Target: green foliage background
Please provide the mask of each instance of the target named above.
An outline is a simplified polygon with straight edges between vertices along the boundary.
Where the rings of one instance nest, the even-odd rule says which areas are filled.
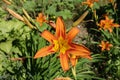
[[[120,10],[118,0],[115,0],[118,4],[115,10],[112,4],[106,1],[104,6],[102,2],[106,0],[100,0],[100,2],[99,3],[95,3],[92,9],[88,8],[86,5],[82,5],[82,2],[87,0],[9,0],[12,4],[13,5],[9,5],[5,4],[2,0],[0,2],[0,79],[3,80],[53,80],[58,77],[69,77],[74,80],[75,80],[75,77],[72,71],[72,70],[65,72],[61,69],[59,58],[57,58],[57,54],[50,55],[43,58],[36,59],[32,59],[37,51],[41,48],[49,44],[46,40],[42,38],[36,30],[33,30],[29,28],[29,26],[10,15],[5,9],[7,7],[15,11],[21,15],[25,15],[24,14],[22,10],[24,8],[28,13],[34,21],[39,12],[44,12],[47,16],[48,14],[48,18],[55,21],[56,17],[61,16],[62,16],[65,21],[74,21],[87,10],[89,10],[89,14],[86,16],[84,25],[85,24],[89,35],[86,39],[87,43],[83,44],[86,45],[91,50],[93,59],[91,60],[80,58],[76,66],[76,76],[77,80],[119,80],[120,78],[120,40],[119,33],[120,35],[120,30],[119,28],[115,28],[113,29],[113,33],[111,34],[107,31],[102,30],[98,30],[98,26],[95,23],[100,21],[102,17],[101,16],[106,13],[109,13],[110,17],[114,19],[116,23],[120,23],[119,21],[120,19],[120,14],[119,16]],[[102,52],[101,51],[98,45],[99,45],[101,40],[103,40],[108,41],[114,45],[114,47],[112,47],[110,51],[106,51]],[[54,33],[54,30],[49,26],[45,22],[41,28],[36,21],[33,25],[34,25],[38,27],[40,31],[47,29],[52,32]],[[23,61],[19,60],[13,61],[15,60],[10,60],[13,58],[20,58],[24,59]],[[94,16],[94,10],[96,10],[97,17]],[[70,28],[73,24],[66,24],[71,26],[65,26]],[[90,23],[89,20],[93,20]]]

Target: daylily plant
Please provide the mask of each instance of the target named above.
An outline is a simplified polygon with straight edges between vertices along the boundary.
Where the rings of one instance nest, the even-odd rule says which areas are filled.
[[[101,41],[101,44],[99,46],[101,47],[101,51],[108,50],[109,52],[110,48],[110,47],[114,46],[107,41]]]
[[[56,23],[56,30],[55,35],[54,35],[47,30],[43,31],[41,35],[44,38],[51,43],[50,44],[50,45],[43,48],[39,50],[38,51],[34,57],[35,58],[43,57],[48,55],[51,54],[56,53],[54,52],[59,52],[59,56],[61,65],[63,70],[65,71],[69,70],[69,64],[70,66],[69,62],[71,62],[71,65],[74,66],[76,65],[77,61],[77,59],[82,57],[85,58],[91,59],[90,53],[89,49],[82,45],[79,45],[72,42],[72,41],[77,34],[77,32],[78,34],[80,30],[76,27],[73,27],[66,35],[66,30],[64,24],[64,23],[61,17],[58,17]]]
[[[101,30],[103,28],[105,30],[109,30],[109,32],[110,32],[114,31],[111,29],[114,27],[119,27],[120,25],[116,23],[112,23],[115,21],[113,19],[109,19],[109,17],[107,16],[105,16],[105,20],[101,20],[99,24],[98,23],[98,27],[99,25]]]
[[[100,0],[88,0],[85,2],[81,2],[84,4],[88,5],[88,7],[92,8],[94,3],[94,2],[98,2]]]

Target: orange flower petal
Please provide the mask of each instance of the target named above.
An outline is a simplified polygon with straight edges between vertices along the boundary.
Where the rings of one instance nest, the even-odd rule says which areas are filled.
[[[58,17],[56,23],[56,37],[61,37],[65,38],[65,28],[64,23],[61,17]]]
[[[120,25],[115,23],[114,25],[113,23],[113,27],[120,27]]]
[[[82,45],[74,44],[76,43],[72,43],[70,44],[71,48],[71,49],[78,50],[80,50],[82,52],[90,53],[90,50],[86,47]]]
[[[79,33],[80,30],[76,27],[74,27],[68,32],[67,37],[67,39],[71,42],[75,36]]]
[[[101,51],[104,51],[106,46],[105,47],[105,42],[103,41],[101,41],[101,44],[99,46],[101,47]]]
[[[111,34],[113,30],[112,29],[112,28],[106,28],[108,29]]]
[[[109,23],[113,23],[115,21],[113,19],[109,19]]]
[[[49,45],[51,46],[47,46],[41,49],[35,54],[34,58],[37,58],[46,56],[55,52],[55,51],[52,50],[53,46],[54,45]]]
[[[87,58],[91,59],[90,54],[90,53],[89,49],[82,45],[72,44],[72,48],[68,50],[67,49],[67,53],[68,53],[75,56],[80,57]]]
[[[71,61],[72,66],[75,66],[77,62],[77,58],[70,58],[70,63]]]
[[[94,3],[94,2],[98,2],[98,0],[88,0],[85,2],[83,2],[81,3],[86,4],[90,7],[92,7]]]
[[[108,16],[105,16],[105,20],[108,20],[106,21],[110,20]]]
[[[87,53],[79,50],[71,49],[72,50],[68,50],[67,52],[72,55],[79,57],[81,57],[91,59],[90,53]]]
[[[60,61],[62,69],[65,71],[69,70],[69,66],[68,62],[69,60],[68,59],[68,55],[65,53],[66,54],[60,53]]]
[[[105,20],[101,20],[100,23],[100,27],[103,27],[105,24],[106,23]]]
[[[52,41],[56,39],[54,35],[49,32],[50,31],[44,30],[46,31],[42,32],[41,36],[47,40],[51,43],[54,42]]]

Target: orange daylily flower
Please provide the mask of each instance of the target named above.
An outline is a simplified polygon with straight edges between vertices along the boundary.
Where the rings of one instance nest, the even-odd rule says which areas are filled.
[[[114,46],[107,41],[105,42],[106,41],[101,41],[101,44],[99,46],[101,47],[101,51],[108,50],[109,52],[110,48],[110,47]]]
[[[41,27],[43,23],[43,22],[47,22],[46,17],[43,13],[39,13],[37,18],[36,19],[40,24]]]
[[[37,18],[36,19],[38,23],[39,21],[41,27],[44,21],[45,22],[54,28],[55,28],[55,23],[54,22],[50,20],[50,21],[46,19],[46,17],[43,13],[39,13]]]
[[[48,55],[51,54],[56,53],[54,52],[59,52],[59,56],[62,69],[65,71],[69,70],[69,61],[71,61],[73,67],[74,66],[76,65],[76,62],[79,56],[80,57],[91,59],[90,53],[89,49],[82,45],[77,45],[79,44],[72,43],[73,38],[76,36],[79,31],[80,30],[76,27],[73,27],[66,35],[66,31],[63,20],[62,21],[61,17],[58,17],[56,23],[56,30],[55,35],[51,34],[50,32],[46,30],[42,32],[41,36],[50,42],[50,45],[43,48],[38,51],[34,57],[35,58],[43,57]]]
[[[98,23],[98,27],[99,25],[101,30],[103,28],[105,30],[109,30],[109,32],[112,32],[112,28],[115,27],[119,27],[120,25],[112,22],[115,21],[113,19],[109,19],[109,17],[107,16],[105,16],[105,20],[101,20],[99,24]]]
[[[93,7],[94,2],[98,2],[100,0],[87,0],[86,2],[82,2],[82,4],[86,4],[87,5],[91,8]]]

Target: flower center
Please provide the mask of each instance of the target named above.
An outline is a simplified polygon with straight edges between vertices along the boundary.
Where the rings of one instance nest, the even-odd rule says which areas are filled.
[[[67,40],[65,40],[61,37],[57,40],[55,40],[53,41],[54,45],[54,50],[56,51],[60,51],[60,53],[65,53],[66,50],[69,49],[70,46],[69,45]]]
[[[105,28],[110,28],[111,26],[111,25],[108,21],[105,25]]]

